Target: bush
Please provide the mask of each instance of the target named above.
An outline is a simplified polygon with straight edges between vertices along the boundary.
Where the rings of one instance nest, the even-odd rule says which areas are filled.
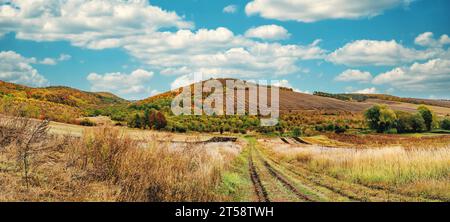
[[[334,128],[334,132],[338,134],[346,132],[347,128],[346,126],[335,125]]]
[[[187,127],[181,124],[176,124],[173,128],[174,131],[176,132],[183,133],[187,132]]]
[[[450,130],[450,119],[446,118],[442,120],[440,124],[440,127],[445,130]]]
[[[422,115],[415,114],[412,118],[412,128],[413,132],[422,132],[426,130],[427,129],[426,124],[424,120],[421,116]]]
[[[125,153],[136,146],[135,142],[129,138],[120,134],[118,130],[107,128],[101,128],[94,131],[88,131],[83,136],[81,144],[77,145],[76,151],[73,149],[75,161],[79,163],[81,168],[87,170],[90,176],[102,181],[107,180],[114,180],[118,179],[120,165]]]
[[[386,131],[385,132],[385,133],[390,134],[397,134],[398,132],[396,128],[392,128]]]
[[[292,131],[292,136],[297,137],[301,136],[302,134],[302,132],[300,128],[299,127],[295,127]]]
[[[326,130],[324,131],[334,131],[334,127],[335,128],[334,124],[329,124],[327,125],[326,125],[324,129]]]
[[[315,130],[321,132],[325,130],[325,127],[321,125],[316,125],[315,128]]]
[[[90,120],[86,118],[82,120],[79,122],[79,125],[86,126],[96,126],[96,124]]]
[[[426,130],[426,126],[424,121],[421,115],[419,114],[412,114],[404,112],[397,112],[398,120],[397,118],[396,127],[398,133],[405,133],[422,132]]]
[[[155,116],[154,125],[153,125],[155,129],[159,130],[165,128],[167,125],[167,121],[165,117],[161,112],[157,112]]]
[[[128,126],[132,128],[142,128],[143,126],[143,122],[142,117],[138,114],[136,112],[136,114],[132,116],[128,122]]]

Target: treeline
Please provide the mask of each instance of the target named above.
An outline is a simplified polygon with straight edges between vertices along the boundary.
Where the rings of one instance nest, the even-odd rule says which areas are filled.
[[[446,130],[450,129],[450,121],[447,117],[439,122],[433,112],[425,106],[419,106],[416,113],[411,113],[400,111],[394,111],[385,105],[375,105],[364,112],[364,115],[370,129],[374,130],[379,133],[412,133],[430,131],[436,128],[440,127]]]
[[[167,125],[167,121],[163,113],[160,112],[154,109],[146,109],[143,114],[136,113],[131,117],[130,118],[128,122],[128,126],[133,128],[150,129],[154,129],[159,130],[164,129]]]
[[[256,132],[265,134],[280,135],[290,135],[295,134],[314,135],[320,132],[329,132],[342,133],[351,128],[362,127],[363,120],[351,113],[317,112],[310,112],[294,114],[283,114],[280,119],[278,124],[274,126],[260,126],[260,116],[245,115],[239,116],[235,115],[215,116],[205,116],[188,115],[174,116],[170,110],[171,98],[162,98],[148,103],[138,104],[137,103],[126,106],[113,106],[100,110],[89,110],[89,116],[97,116],[101,115],[108,116],[113,120],[118,122],[117,125],[126,125],[133,128],[162,130],[182,133],[190,131],[197,132],[202,132],[235,133],[246,134],[249,132]]]
[[[333,98],[345,101],[355,101],[362,102],[368,99],[375,99],[391,101],[398,102],[409,103],[421,105],[428,105],[446,107],[450,107],[449,100],[435,100],[427,99],[409,98],[405,98],[384,94],[367,94],[345,93],[335,94],[326,92],[314,91],[313,95],[325,97]]]
[[[325,97],[333,98],[345,101],[356,101],[361,102],[366,100],[370,97],[369,96],[360,94],[335,94],[323,92],[315,91],[313,94],[313,95]]]

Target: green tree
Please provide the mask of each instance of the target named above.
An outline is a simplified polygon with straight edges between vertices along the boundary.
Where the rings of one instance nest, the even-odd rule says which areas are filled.
[[[441,128],[446,130],[450,130],[450,119],[446,118],[442,120],[440,124],[440,126]]]
[[[136,128],[141,128],[142,126],[142,121],[141,117],[137,112],[136,114],[132,116],[130,121],[128,123],[129,127]]]
[[[148,109],[145,109],[144,114],[142,121],[143,121],[143,126],[144,128],[149,127],[151,130],[152,126],[150,120],[149,122],[150,114],[150,113]]]
[[[426,128],[425,123],[422,117],[419,113],[413,114],[406,112],[398,111],[396,112],[397,118],[396,128],[398,133],[403,133],[422,132],[426,130]]]
[[[432,111],[425,106],[424,107],[423,105],[418,107],[419,114],[421,115],[425,123],[425,124],[427,131],[430,131],[432,128],[433,119],[433,115]]]
[[[412,115],[412,128],[413,132],[422,132],[426,130],[426,124],[423,118],[420,114],[414,114],[416,115]]]
[[[301,136],[302,132],[301,133],[301,128],[297,127],[295,127],[292,131],[292,133],[293,137],[297,137]]]
[[[390,109],[385,105],[374,105],[374,106],[368,109],[364,114],[366,121],[367,121],[370,128],[377,131],[379,133],[385,132],[389,130],[394,127],[397,119],[397,117],[394,111]]]
[[[413,131],[412,126],[412,116],[410,113],[404,112],[398,111],[400,112],[396,112],[397,117],[398,117],[396,126],[398,134],[399,133],[404,133],[411,132]]]

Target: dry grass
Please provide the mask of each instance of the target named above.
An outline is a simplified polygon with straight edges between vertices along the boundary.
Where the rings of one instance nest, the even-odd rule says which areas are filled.
[[[450,146],[446,148],[438,149],[406,149],[399,147],[371,149],[315,148],[308,148],[285,151],[282,158],[290,162],[303,165],[316,172],[325,173],[334,177],[351,182],[357,183],[376,188],[392,190],[410,195],[445,200],[450,200]]]
[[[110,128],[94,128],[85,132],[81,138],[73,137],[53,136],[47,133],[46,126],[38,121],[21,121],[17,118],[4,119],[3,117],[0,121],[1,130],[0,137],[0,201],[209,201],[222,199],[214,192],[221,181],[221,172],[238,153],[235,149],[216,147],[206,152],[211,147],[189,143],[181,147],[169,143],[157,142],[157,138],[149,138],[147,142],[133,140],[118,130]],[[32,129],[40,129],[39,139],[30,140],[29,146],[33,148],[27,157],[30,170],[25,175],[23,167],[22,143],[37,131]],[[42,142],[44,140],[46,149],[33,149],[45,147]],[[32,130],[20,131],[24,127]]]
[[[360,148],[384,147],[391,146],[400,146],[406,149],[415,149],[419,148],[423,149],[427,148],[430,149],[443,148],[447,147],[450,143],[450,135],[432,135],[428,136],[421,134],[413,135],[415,134],[409,135],[383,134],[369,135],[363,135],[341,134],[334,134],[330,133],[326,135],[328,138],[344,143],[350,144],[355,147]]]

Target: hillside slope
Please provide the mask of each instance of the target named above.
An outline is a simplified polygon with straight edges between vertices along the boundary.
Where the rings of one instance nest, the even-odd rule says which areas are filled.
[[[402,98],[388,95],[372,95],[367,99],[361,102],[355,101],[347,101],[333,98],[296,92],[289,88],[280,87],[280,110],[281,114],[296,113],[307,111],[346,112],[359,113],[365,110],[375,104],[385,104],[395,110],[414,112],[420,104],[424,103],[439,115],[446,115],[450,114],[450,102],[448,101],[425,99]],[[156,102],[163,99],[172,99],[181,92],[181,88],[170,91],[135,102],[140,105]],[[218,79],[224,86],[227,79]],[[248,94],[245,103],[248,107]]]
[[[113,94],[105,92],[96,93],[83,91],[69,87],[57,86],[38,88],[29,87],[17,84],[0,81],[0,113],[19,112],[23,116],[27,116],[37,118],[47,118],[59,121],[67,122],[84,114],[89,110],[98,109],[102,109],[115,106],[127,105],[129,102]]]

